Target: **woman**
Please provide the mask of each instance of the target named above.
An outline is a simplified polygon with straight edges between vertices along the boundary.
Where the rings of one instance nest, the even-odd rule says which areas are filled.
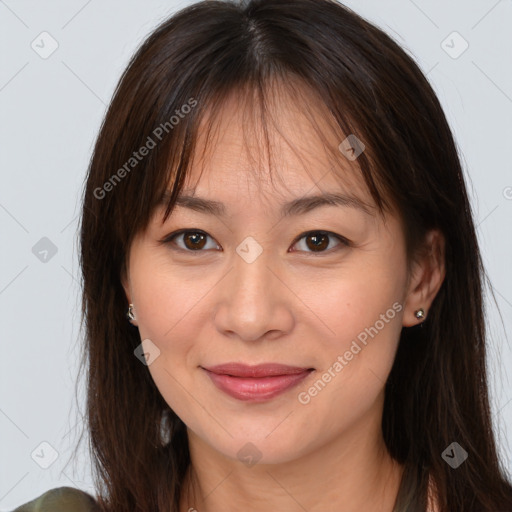
[[[449,126],[432,88],[411,58],[381,31],[339,3],[329,0],[255,0],[242,4],[205,0],[182,10],[158,27],[137,52],[121,79],[99,134],[87,177],[81,221],[81,259],[88,382],[88,420],[98,493],[96,499],[69,487],[54,490],[17,510],[190,511],[270,510],[297,511],[459,512],[512,510],[512,489],[500,464],[492,431],[485,366],[485,326],[482,297],[484,273],[460,162]]]

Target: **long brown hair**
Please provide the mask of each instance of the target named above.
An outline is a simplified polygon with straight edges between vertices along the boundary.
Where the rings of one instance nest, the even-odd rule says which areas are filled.
[[[414,61],[386,34],[335,0],[252,0],[241,3],[208,0],[184,8],[162,23],[141,45],[121,77],[105,117],[92,155],[84,192],[80,231],[80,259],[83,281],[83,324],[85,340],[82,364],[87,370],[87,421],[99,505],[106,512],[178,510],[183,480],[190,462],[186,427],[161,397],[147,369],[133,354],[141,341],[138,330],[126,320],[127,301],[121,283],[131,242],[136,234],[144,230],[168,186],[172,192],[165,215],[169,215],[187,174],[198,136],[198,126],[207,113],[214,120],[228,94],[259,98],[262,116],[273,87],[291,88],[293,83],[300,83],[310,96],[318,97],[344,134],[355,134],[367,146],[357,161],[364,180],[381,213],[394,205],[404,222],[409,262],[415,257],[428,230],[439,227],[445,238],[446,277],[421,329],[403,328],[396,359],[386,386],[382,428],[389,453],[406,467],[394,511],[425,511],[429,474],[435,483],[441,512],[492,512],[512,509],[512,488],[498,459],[490,414],[486,373],[485,320],[482,287],[487,277],[483,268],[463,174],[452,134],[436,94]],[[443,460],[441,454],[454,440],[468,452],[468,459],[455,470]],[[309,98],[297,99],[306,108]]]

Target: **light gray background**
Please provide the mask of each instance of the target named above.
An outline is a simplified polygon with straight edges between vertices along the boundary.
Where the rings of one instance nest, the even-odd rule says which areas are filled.
[[[2,353],[0,360],[0,510],[7,511],[51,488],[66,485],[92,491],[89,463],[82,450],[76,464],[66,464],[77,437],[77,402],[83,410],[83,392],[75,402],[74,387],[77,371],[79,308],[77,252],[78,200],[96,134],[115,86],[131,55],[149,32],[175,10],[192,2],[97,0],[48,1],[0,0],[0,141],[2,264],[0,270],[0,302]],[[345,2],[350,7],[385,30],[415,58],[432,83],[439,96],[462,153],[484,258],[504,321],[488,296],[490,344],[489,365],[492,389],[492,406],[497,425],[499,446],[508,467],[512,472],[512,352],[509,334],[512,330],[512,148],[512,0],[452,1],[370,0]],[[32,49],[31,43],[42,45],[39,35],[46,30],[58,43],[58,49],[45,60]],[[43,263],[31,250],[42,237],[48,237],[58,250]],[[36,463],[50,463],[52,450],[41,442],[48,442],[59,456],[47,470]],[[470,47],[455,59],[465,43],[452,32],[457,31]]]

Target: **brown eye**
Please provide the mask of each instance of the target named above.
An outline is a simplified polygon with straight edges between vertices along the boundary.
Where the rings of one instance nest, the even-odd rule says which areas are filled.
[[[205,244],[206,236],[201,233],[190,232],[183,234],[183,238],[185,245],[188,249],[194,250],[203,248]]]
[[[331,252],[331,250],[336,250],[340,245],[345,246],[349,245],[348,241],[342,237],[333,233],[324,231],[312,231],[301,235],[295,245],[304,239],[305,241],[302,251],[315,253],[320,253]],[[334,245],[334,247],[329,247],[331,239],[336,238],[339,243]]]
[[[317,235],[308,235],[306,238],[306,246],[314,251],[323,250],[327,248],[329,244],[329,239],[328,235],[322,234]]]
[[[180,230],[179,232],[172,233],[159,242],[163,243],[176,245],[178,250],[190,252],[201,252],[201,251],[212,248],[212,247],[207,247],[207,239],[211,237],[207,234],[199,230]],[[218,248],[219,245],[213,244],[213,248]],[[177,241],[181,241],[181,243],[177,243]]]

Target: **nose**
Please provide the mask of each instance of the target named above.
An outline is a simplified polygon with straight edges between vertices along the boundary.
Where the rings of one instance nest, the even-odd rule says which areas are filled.
[[[214,311],[214,321],[216,328],[222,335],[250,342],[266,339],[276,339],[289,333],[293,328],[295,322],[292,306],[297,300],[278,265],[267,256],[268,251],[264,251],[254,259],[244,257],[243,252],[237,253],[233,259],[233,265],[216,292]]]

